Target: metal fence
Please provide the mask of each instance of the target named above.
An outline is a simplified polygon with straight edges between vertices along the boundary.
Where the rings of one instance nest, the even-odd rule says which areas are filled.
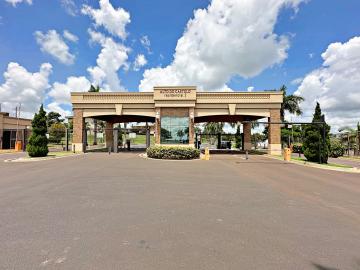
[[[109,151],[109,146],[113,152],[126,151],[144,150],[155,143],[155,139],[153,134],[147,134],[143,129],[135,130],[134,129],[114,128],[109,129],[105,128],[98,129],[90,128],[86,128],[83,132],[83,150],[86,152],[105,152]],[[49,142],[49,147],[50,151],[74,151],[71,146],[73,141],[73,132],[71,129],[67,129],[64,135],[56,142]]]

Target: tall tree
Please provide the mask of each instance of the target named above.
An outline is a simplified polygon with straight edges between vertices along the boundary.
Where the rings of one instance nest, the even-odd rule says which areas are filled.
[[[215,135],[223,132],[224,124],[226,123],[222,122],[207,122],[204,127],[204,133],[207,134]],[[216,137],[212,136],[209,137],[210,143],[212,145],[214,145],[217,139]]]
[[[300,96],[292,94],[293,95],[287,95],[287,87],[284,85],[278,90],[283,92],[283,101],[280,112],[281,114],[281,120],[284,121],[285,116],[285,112],[287,111],[292,114],[298,115],[298,116],[302,114],[302,111],[300,107],[300,103],[304,101],[304,98]]]
[[[350,149],[354,149],[356,155],[357,149],[357,142],[358,130],[350,127],[349,126],[340,127],[338,131],[341,133],[341,139],[342,143],[347,145],[346,148],[349,155],[350,153]]]
[[[49,137],[49,141],[52,143],[61,143],[61,140],[65,137],[66,133],[66,128],[64,124],[62,123],[53,123],[48,130]]]
[[[100,92],[100,87],[99,86],[95,86],[91,85],[89,90],[87,91],[90,92]]]
[[[220,122],[209,122],[205,124],[204,128],[204,132],[208,134],[216,134],[221,133],[223,132],[224,124],[226,123]]]
[[[330,130],[330,126],[326,124],[315,124],[316,122],[320,122],[324,119],[324,115],[322,115],[321,109],[319,103],[317,103],[313,117],[312,124],[308,124],[304,126],[304,141],[303,146],[304,154],[307,160],[314,162],[327,163],[330,147],[330,138],[329,134]]]
[[[42,157],[47,155],[48,153],[48,140],[46,136],[47,130],[47,120],[46,113],[43,108],[43,104],[41,106],[38,113],[36,113],[32,121],[32,133],[28,144],[26,149],[30,157]]]
[[[64,120],[65,119],[61,119],[61,115],[59,113],[51,111],[47,115],[47,127],[49,127],[53,125],[55,123],[62,123]]]
[[[94,138],[93,145],[97,145],[97,119],[94,118],[93,120],[94,128]],[[100,92],[100,88],[99,86],[95,86],[91,85],[89,90],[87,91],[90,92]]]

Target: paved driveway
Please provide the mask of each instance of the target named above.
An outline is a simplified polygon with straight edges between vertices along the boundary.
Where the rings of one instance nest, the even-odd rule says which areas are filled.
[[[141,159],[137,154],[122,153],[118,154],[95,153],[42,162],[22,163],[0,163],[0,269],[208,269],[360,269],[360,174],[350,174],[304,167],[258,156],[245,160],[240,156],[217,156],[211,161],[162,161]]]

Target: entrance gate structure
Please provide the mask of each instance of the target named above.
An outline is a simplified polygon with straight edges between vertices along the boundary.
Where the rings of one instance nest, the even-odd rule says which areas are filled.
[[[194,146],[195,138],[194,124],[206,122],[230,122],[243,123],[244,145],[245,150],[251,150],[251,122],[263,118],[268,118],[269,125],[268,140],[268,153],[277,155],[281,153],[281,142],[280,125],[271,123],[280,122],[280,110],[283,99],[283,93],[279,91],[247,92],[215,92],[197,91],[196,87],[164,87],[156,87],[150,92],[101,92],[97,93],[81,92],[70,93],[73,107],[73,149],[78,152],[84,151],[84,140],[85,118],[93,118],[106,121],[106,130],[112,130],[115,123],[132,122],[144,122],[155,123],[155,145],[173,145]],[[113,145],[114,137],[110,131],[106,136],[107,147]]]

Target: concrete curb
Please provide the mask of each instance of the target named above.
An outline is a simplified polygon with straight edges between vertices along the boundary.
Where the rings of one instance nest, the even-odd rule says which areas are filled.
[[[58,159],[62,158],[73,157],[82,155],[84,154],[70,154],[72,155],[56,156],[51,156],[36,158],[26,158],[20,157],[22,158],[8,159],[4,160],[4,162],[8,162],[23,163],[34,162],[45,161]]]
[[[324,165],[320,165],[304,161],[297,161],[293,160],[289,161],[285,161],[282,159],[269,155],[262,155],[265,157],[278,160],[281,161],[290,163],[302,166],[316,168],[326,170],[343,172],[352,173],[360,173],[360,169],[353,167],[355,168],[346,168],[332,167]]]

